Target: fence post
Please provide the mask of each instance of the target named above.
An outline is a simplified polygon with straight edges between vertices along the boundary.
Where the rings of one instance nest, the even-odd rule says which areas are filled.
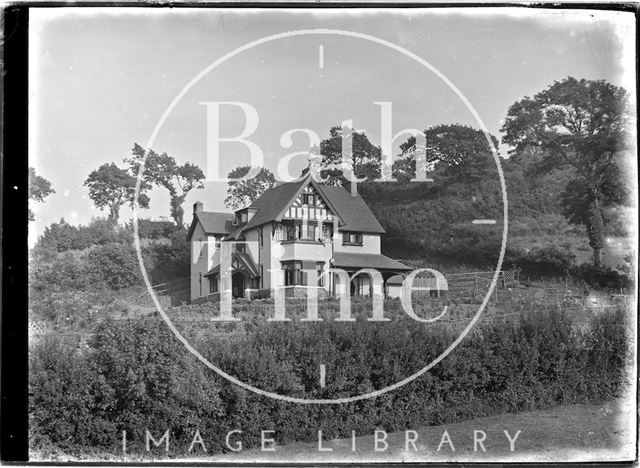
[[[474,281],[473,296],[474,300],[477,296],[477,294],[478,280],[477,273],[474,273]]]

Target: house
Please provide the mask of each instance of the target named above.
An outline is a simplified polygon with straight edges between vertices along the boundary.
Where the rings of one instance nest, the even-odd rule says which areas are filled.
[[[342,186],[318,185],[311,172],[294,181],[277,185],[268,190],[249,206],[231,213],[205,212],[201,201],[194,204],[193,220],[188,233],[192,251],[191,272],[191,300],[217,300],[221,287],[222,251],[229,252],[232,272],[231,284],[233,297],[248,297],[267,296],[272,287],[283,287],[287,296],[305,297],[309,288],[315,288],[320,296],[348,292],[352,295],[371,296],[375,291],[388,293],[387,280],[395,275],[407,273],[411,268],[380,253],[381,237],[385,232],[360,195],[353,195]],[[381,274],[360,273],[349,281],[329,269],[341,269],[351,275],[363,269],[373,269]]]

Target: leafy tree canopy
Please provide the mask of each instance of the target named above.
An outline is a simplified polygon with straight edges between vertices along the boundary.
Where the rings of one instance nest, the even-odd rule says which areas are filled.
[[[196,165],[187,162],[181,165],[176,162],[174,158],[166,153],[159,154],[150,149],[145,160],[145,149],[135,142],[131,157],[124,160],[129,164],[129,173],[137,178],[142,163],[144,160],[144,170],[142,177],[145,182],[168,190],[170,197],[170,213],[177,225],[183,226],[184,211],[182,207],[188,193],[194,189],[200,189],[204,187],[202,181],[205,177],[203,171]]]
[[[526,97],[510,106],[502,130],[505,134],[502,141],[512,146],[511,153],[522,153],[526,151],[542,154],[534,168],[541,172],[548,172],[554,169],[571,167],[575,170],[575,178],[568,184],[561,200],[564,212],[572,222],[584,224],[587,229],[590,244],[594,251],[594,265],[600,265],[604,233],[602,204],[619,203],[627,197],[617,161],[630,144],[631,117],[628,111],[628,94],[623,88],[615,86],[603,80],[578,80],[572,77],[568,77],[561,81],[557,81],[533,97]]]
[[[519,153],[529,148],[543,152],[539,167],[542,171],[564,166],[570,166],[576,169],[578,174],[590,180],[592,185],[597,191],[607,172],[612,166],[614,158],[629,147],[630,116],[628,112],[628,94],[623,88],[617,87],[603,80],[594,81],[570,77],[555,83],[533,97],[527,97],[513,104],[509,109],[502,130],[505,134],[502,141],[512,146],[510,153]]]
[[[136,178],[126,172],[127,171],[118,167],[113,163],[101,165],[97,170],[92,171],[83,184],[89,188],[89,195],[95,206],[101,209],[108,208],[109,212],[109,219],[116,221],[118,220],[120,207],[127,203],[133,207],[136,184]],[[144,183],[141,187],[141,192],[138,198],[138,205],[143,208],[148,208],[149,204],[149,198],[142,191],[148,189],[148,184]]]
[[[236,210],[248,206],[259,197],[274,184],[275,180],[274,174],[266,168],[261,168],[255,177],[247,180],[234,181],[232,180],[228,182],[227,195],[224,202],[227,207]],[[230,179],[237,179],[247,175],[252,166],[241,166],[230,171],[227,177]]]
[[[352,154],[351,161],[355,176],[359,178],[367,178],[367,180],[372,180],[380,178],[381,148],[372,144],[364,132],[352,131]],[[328,178],[326,183],[333,185],[341,184],[344,180],[343,172],[341,168],[342,162],[342,140],[343,130],[340,126],[335,126],[330,129],[330,137],[322,141],[320,145],[321,161],[321,169],[320,174],[323,179]]]
[[[47,197],[55,192],[50,181],[43,177],[37,174],[34,168],[29,167],[29,200],[40,202],[44,201]],[[29,208],[28,213],[28,218],[31,222],[35,219],[33,213]]]
[[[441,175],[456,181],[465,182],[474,182],[496,173],[495,165],[491,149],[483,131],[459,124],[441,124],[429,128],[424,131],[426,142],[427,167]],[[416,138],[412,136],[400,146],[402,156],[394,163],[393,174],[398,180],[406,182],[415,177],[416,165]],[[498,141],[495,136],[491,135],[492,144],[497,151]]]

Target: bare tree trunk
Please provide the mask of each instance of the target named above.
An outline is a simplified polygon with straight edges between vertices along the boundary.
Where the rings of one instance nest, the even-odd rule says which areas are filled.
[[[599,267],[602,265],[602,249],[600,248],[593,248],[593,262],[594,266]]]
[[[113,223],[117,223],[119,216],[119,211],[120,205],[116,204],[111,204],[110,209],[109,220],[115,222]]]
[[[601,208],[596,194],[589,207],[587,232],[590,246],[593,250],[593,265],[600,268],[602,261],[602,249],[604,246],[605,228]]]

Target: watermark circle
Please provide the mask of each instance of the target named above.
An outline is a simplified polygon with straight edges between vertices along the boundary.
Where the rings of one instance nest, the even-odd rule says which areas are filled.
[[[505,253],[508,230],[508,205],[506,185],[499,157],[486,126],[473,106],[463,93],[439,70],[424,59],[410,51],[398,45],[380,38],[359,32],[331,29],[307,29],[280,33],[264,37],[246,44],[226,54],[206,67],[191,80],[176,96],[171,102],[156,125],[145,147],[145,154],[139,168],[134,198],[133,217],[134,243],[144,282],[158,312],[178,340],[200,361],[219,375],[242,388],[262,396],[293,403],[304,404],[334,404],[349,403],[376,397],[397,389],[413,381],[427,372],[450,354],[466,336],[477,322],[486,307],[497,284]],[[185,337],[179,332],[162,307],[153,289],[143,262],[138,226],[138,198],[147,156],[167,118],[178,103],[186,94],[193,87],[207,74],[223,63],[243,52],[264,44],[287,38],[316,35],[330,35],[357,38],[378,44],[396,51],[412,59],[436,75],[452,90],[465,105],[481,128],[491,150],[498,171],[503,200],[503,224],[502,239],[498,262],[488,290],[478,310],[467,326],[450,346],[431,362],[415,373],[396,383],[378,390],[355,396],[331,399],[309,399],[287,396],[264,390],[241,381],[213,364],[191,345]]]

